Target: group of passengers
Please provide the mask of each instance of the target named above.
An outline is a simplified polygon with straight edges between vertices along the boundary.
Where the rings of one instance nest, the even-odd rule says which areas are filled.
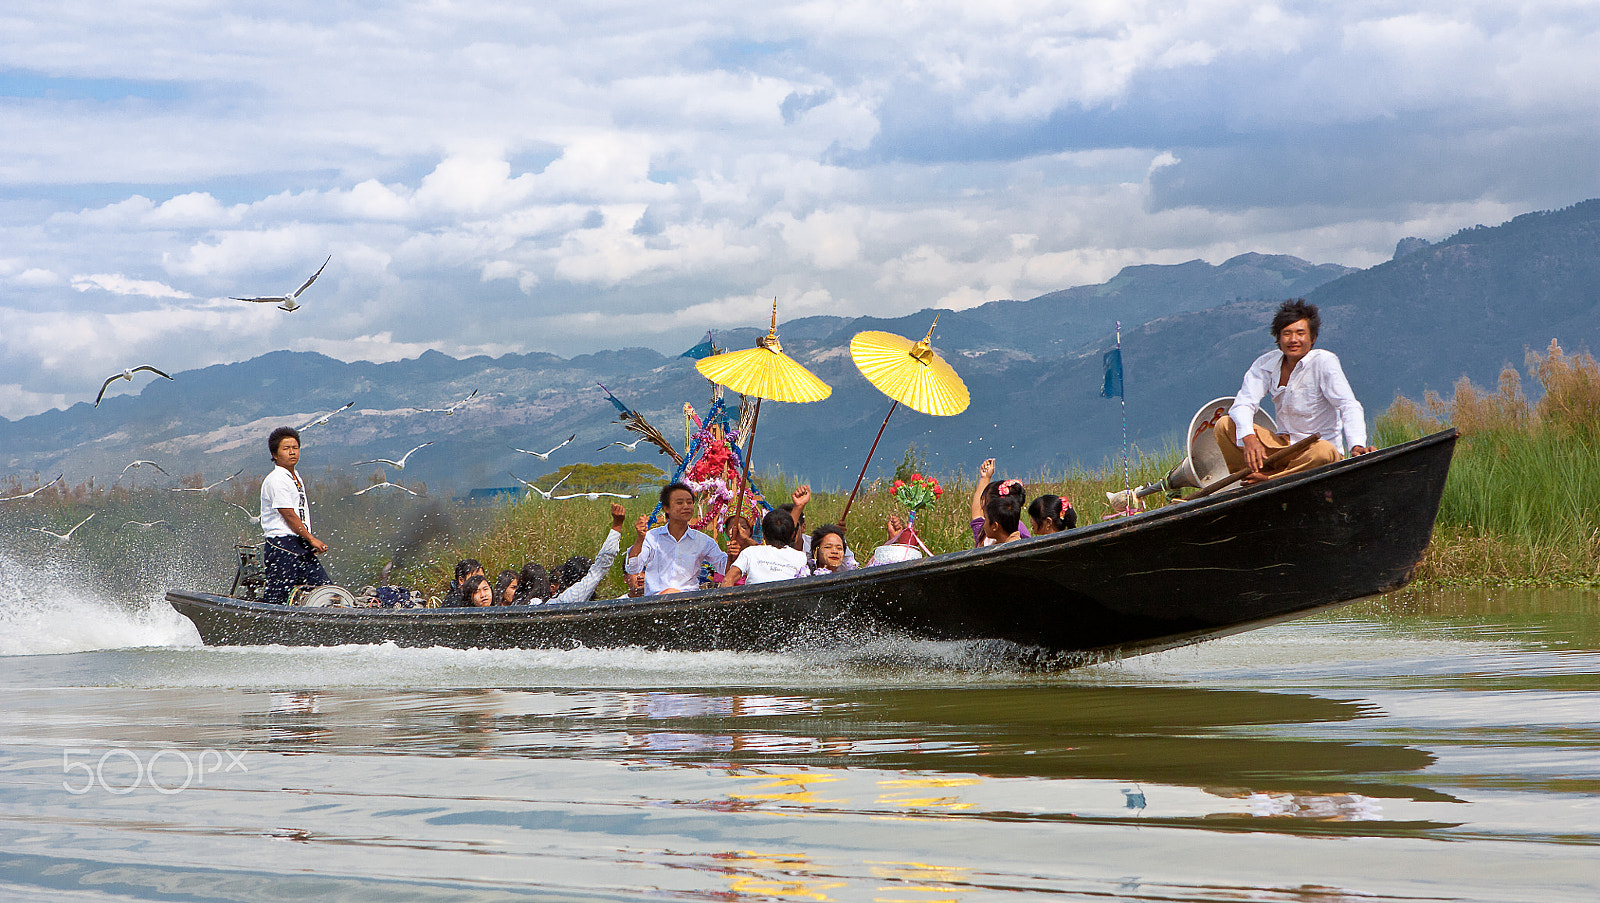
[[[443,607],[487,607],[503,605],[535,605],[587,601],[592,599],[598,586],[611,567],[620,549],[620,539],[626,513],[619,503],[611,503],[611,528],[593,560],[577,555],[550,570],[535,562],[525,563],[520,571],[505,569],[491,582],[481,563],[474,559],[463,559],[456,564],[454,577],[442,601]]]
[[[808,485],[795,490],[791,501],[769,511],[761,518],[761,542],[754,541],[747,518],[733,515],[723,524],[728,537],[725,550],[711,537],[689,526],[695,512],[695,494],[688,485],[673,482],[662,489],[659,502],[667,523],[651,530],[647,514],[635,521],[636,538],[624,561],[633,596],[699,590],[703,568],[713,572],[715,585],[726,587],[840,573],[860,567],[847,543],[843,526],[829,523],[806,533],[804,512],[811,495]],[[1069,500],[1055,495],[1043,495],[1028,506],[1023,485],[1015,480],[993,480],[994,459],[985,460],[979,469],[980,479],[972,498],[972,527],[975,548],[1058,532],[1076,526],[1077,515]],[[897,517],[890,516],[885,545],[908,545],[916,541],[913,531]],[[1031,531],[1020,522],[1025,510],[1031,522]]]

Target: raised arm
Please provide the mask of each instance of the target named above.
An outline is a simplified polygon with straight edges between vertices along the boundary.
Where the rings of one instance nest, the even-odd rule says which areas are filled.
[[[589,569],[583,578],[547,602],[547,604],[583,601],[590,599],[613,563],[620,549],[620,540],[621,530],[625,522],[625,511],[619,503],[613,503],[611,507],[612,519],[611,528],[597,553]]]
[[[991,458],[985,460],[979,465],[978,478],[971,500],[971,518],[975,520],[983,518],[984,514],[982,503],[982,496],[984,488],[991,482],[995,467],[995,459]]]

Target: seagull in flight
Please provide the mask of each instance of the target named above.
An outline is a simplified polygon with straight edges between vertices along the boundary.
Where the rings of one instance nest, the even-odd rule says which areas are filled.
[[[69,541],[78,528],[82,526],[94,517],[97,512],[91,514],[64,534],[57,533],[42,527],[35,527],[34,529],[40,532],[50,535],[60,541]]]
[[[237,509],[245,514],[252,523],[259,525],[261,518],[260,513],[253,513],[248,509],[235,503],[229,502],[230,506]]]
[[[416,447],[409,451],[398,460],[393,460],[382,458],[359,462],[354,463],[352,466],[361,466],[369,464],[384,464],[399,470],[403,470],[409,457],[417,451],[435,443],[430,441]]]
[[[173,379],[170,375],[150,365],[142,365],[125,369],[118,373],[106,378],[94,404],[96,408],[102,401],[108,387],[115,381],[120,379],[131,381],[135,372],[148,371],[169,380]]]
[[[232,475],[208,485],[200,487],[174,487],[169,491],[202,493],[208,491],[233,479],[243,472],[243,467]]]
[[[32,491],[4,498],[0,498],[0,502],[3,502],[34,497],[39,493],[62,480],[64,474],[58,474],[58,477],[38,487]]]
[[[640,443],[646,440],[647,437],[642,437],[631,443],[627,443],[620,441],[615,441],[597,450],[598,451],[603,451],[611,447],[620,446],[631,452],[635,451]]]
[[[551,494],[571,475],[570,473],[562,478],[548,490],[542,490],[532,483],[522,479],[514,474],[509,474],[525,486],[537,493],[546,500],[551,500]]]
[[[420,413],[443,413],[448,416],[454,414],[457,409],[464,405],[472,398],[478,394],[476,387],[468,396],[443,408],[436,409],[426,408],[416,408],[414,410]]]
[[[127,474],[129,470],[146,465],[150,466],[165,475],[171,476],[154,461],[144,460],[135,460],[126,466],[119,475],[118,479]]]
[[[575,440],[575,434],[548,451],[542,453],[514,447],[510,447],[514,450],[522,453],[531,455],[541,460],[547,460],[550,455]]]
[[[250,297],[246,298],[232,297],[231,300],[261,303],[277,303],[280,310],[291,312],[297,310],[300,306],[297,300],[300,295],[315,282],[331,259],[331,254],[320,268],[297,289],[287,295]]]
[[[373,490],[386,487],[399,489],[413,496],[417,496],[417,493],[399,484],[392,483],[386,480],[358,491],[352,494],[357,496]]]
[[[568,500],[578,498],[585,498],[592,501],[604,497],[609,497],[623,499],[632,499],[637,496],[608,492],[589,491],[581,493],[567,495],[553,496],[552,500]]]
[[[129,527],[134,527],[142,531],[148,531],[158,526],[164,526],[171,533],[173,528],[164,520],[159,520],[152,522],[139,522],[130,520],[117,529],[117,533]]]
[[[325,425],[331,417],[353,406],[354,402],[352,401],[343,406],[323,414],[304,425],[297,428],[297,431],[304,431],[314,426]]]

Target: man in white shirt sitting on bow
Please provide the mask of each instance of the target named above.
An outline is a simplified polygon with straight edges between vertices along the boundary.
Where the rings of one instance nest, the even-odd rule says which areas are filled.
[[[1347,441],[1350,454],[1364,454],[1373,450],[1368,444],[1364,410],[1353,394],[1337,357],[1332,352],[1313,348],[1321,325],[1317,307],[1300,299],[1283,302],[1270,326],[1278,347],[1256,359],[1247,372],[1228,415],[1217,422],[1215,430],[1217,442],[1231,473],[1249,466],[1248,483],[1285,476],[1342,459]],[[1284,432],[1276,434],[1254,422],[1255,412],[1269,393],[1273,401],[1276,423]],[[1265,471],[1266,457],[1314,433],[1321,438]],[[1237,423],[1253,424],[1253,430],[1239,437],[1235,427]]]
[[[694,511],[694,491],[686,484],[674,482],[662,488],[659,499],[667,524],[648,530],[649,515],[640,515],[635,525],[637,537],[625,560],[625,570],[629,575],[643,573],[645,578],[644,594],[689,591],[699,589],[699,571],[702,563],[709,563],[714,572],[723,573],[727,567],[728,557],[713,538],[689,527]]]

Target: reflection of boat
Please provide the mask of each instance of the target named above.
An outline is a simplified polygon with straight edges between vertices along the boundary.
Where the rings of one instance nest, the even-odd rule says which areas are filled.
[[[555,606],[397,610],[283,607],[190,591],[169,591],[167,601],[196,624],[206,643],[318,645],[385,642],[462,647],[640,646],[675,649],[770,649],[843,642],[885,633],[940,640],[999,640],[1091,657],[1155,651],[1256,628],[1397,588],[1409,580],[1428,543],[1457,434],[1448,431],[1294,476],[1036,539],[820,577],[713,591]]]

